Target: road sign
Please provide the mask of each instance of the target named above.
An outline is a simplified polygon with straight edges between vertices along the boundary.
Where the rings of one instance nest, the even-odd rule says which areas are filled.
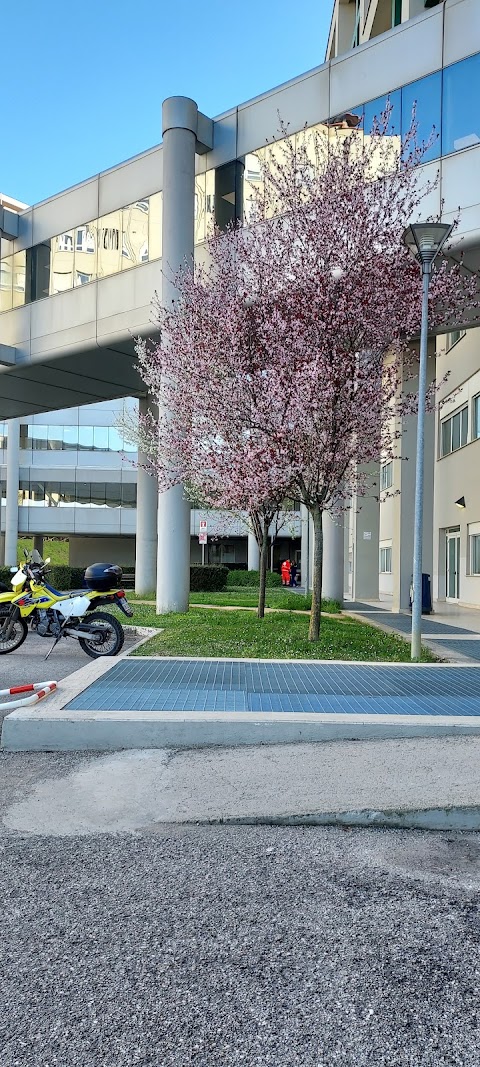
[[[200,531],[199,536],[199,543],[202,544],[206,544],[207,542],[207,532],[206,530],[204,531]]]

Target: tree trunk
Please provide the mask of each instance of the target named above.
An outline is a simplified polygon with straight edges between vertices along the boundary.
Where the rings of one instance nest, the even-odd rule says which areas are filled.
[[[265,610],[266,584],[268,557],[268,524],[264,522],[262,534],[262,542],[260,548],[260,562],[259,585],[259,597],[257,614],[258,618],[264,618]]]
[[[314,534],[313,582],[312,593],[312,601],[308,639],[312,642],[317,641],[320,635],[321,611],[322,587],[323,557],[323,512],[318,508],[314,508],[311,513],[313,518]]]

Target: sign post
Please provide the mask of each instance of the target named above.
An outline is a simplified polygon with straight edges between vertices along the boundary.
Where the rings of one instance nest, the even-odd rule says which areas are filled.
[[[202,547],[202,566],[206,565],[205,564],[205,546],[207,543],[207,519],[200,519],[199,526],[199,543]]]

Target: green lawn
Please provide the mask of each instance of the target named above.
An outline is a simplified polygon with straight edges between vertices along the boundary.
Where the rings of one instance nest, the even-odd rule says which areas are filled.
[[[230,588],[220,592],[191,592],[190,597],[190,605],[197,605],[209,604],[224,607],[246,607],[257,608],[258,594],[256,590],[245,587],[238,588]],[[277,588],[266,589],[266,606],[270,608],[277,608],[290,611],[309,611],[311,606],[311,595],[297,594],[287,589]],[[340,606],[337,601],[325,600],[322,605],[322,610],[326,613],[336,613],[340,611]],[[128,595],[131,600],[154,600],[154,594],[138,597],[129,591]]]
[[[239,611],[213,611],[194,606],[188,613],[157,616],[152,606],[136,604],[132,623],[146,626],[163,627],[162,631],[139,649],[138,655],[164,656],[189,655],[194,656],[275,659],[331,659],[409,662],[410,646],[401,638],[384,632],[346,616],[341,619],[325,617],[322,621],[321,638],[317,644],[308,643],[308,617],[292,613],[267,615],[264,620],[258,620],[255,614]],[[424,649],[422,660],[435,662],[435,657]]]
[[[69,561],[69,545],[68,540],[64,541],[53,538],[44,538],[43,547],[43,558],[50,557],[52,565],[68,565]],[[33,550],[33,537],[24,537],[18,539],[18,550],[17,554],[18,560],[24,559],[24,549],[26,548],[29,553]]]

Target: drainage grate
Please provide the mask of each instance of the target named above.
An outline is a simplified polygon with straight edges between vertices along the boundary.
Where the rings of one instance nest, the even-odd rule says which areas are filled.
[[[238,661],[144,660],[123,660],[68,704],[66,710],[131,711],[296,712],[366,714],[429,714],[480,715],[480,673],[477,667],[400,666],[392,665],[275,663]]]

